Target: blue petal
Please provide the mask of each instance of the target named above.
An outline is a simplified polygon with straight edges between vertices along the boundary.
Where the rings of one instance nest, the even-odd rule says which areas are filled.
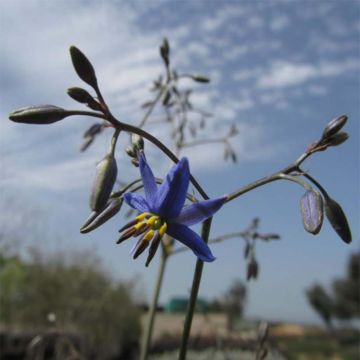
[[[168,224],[167,233],[174,238],[178,240],[191,249],[198,258],[203,261],[210,262],[214,261],[216,259],[213,255],[209,247],[200,236],[196,234],[196,233],[186,226],[181,224],[170,223]]]
[[[149,212],[149,207],[147,202],[145,198],[142,196],[138,194],[129,192],[124,194],[124,199],[128,205],[132,207],[141,212]]]
[[[167,219],[171,219],[176,217],[180,214],[181,210],[184,205],[189,182],[190,175],[189,166],[187,158],[183,158],[175,165],[174,165],[167,175],[166,178],[158,190],[156,204],[153,210],[157,214]]]
[[[203,221],[210,217],[219,210],[226,201],[227,197],[220,197],[222,198],[213,199],[197,202],[183,208],[180,214],[177,218],[173,220],[175,223],[179,223],[188,226],[190,226]]]
[[[155,204],[155,202],[157,191],[157,186],[155,178],[151,169],[147,163],[145,156],[145,155],[142,151],[139,156],[139,164],[140,172],[144,187],[145,195],[148,204],[150,208]]]

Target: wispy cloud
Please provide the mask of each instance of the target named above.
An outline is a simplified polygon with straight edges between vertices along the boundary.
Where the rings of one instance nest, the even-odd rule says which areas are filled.
[[[331,77],[343,74],[343,73],[359,69],[360,65],[357,59],[348,59],[348,60],[336,62],[323,62],[318,64],[304,63],[292,63],[285,60],[273,62],[268,70],[263,73],[257,80],[257,87],[261,89],[279,88],[298,85],[313,79]]]

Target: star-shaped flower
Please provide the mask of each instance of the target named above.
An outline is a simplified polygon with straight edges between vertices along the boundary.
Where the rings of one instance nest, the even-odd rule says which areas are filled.
[[[149,254],[146,263],[146,267],[150,263],[158,247],[162,237],[165,233],[181,242],[192,250],[200,260],[210,262],[216,260],[209,247],[201,237],[189,228],[189,226],[202,222],[211,216],[220,209],[226,200],[226,197],[217,198],[193,203],[184,207],[190,178],[189,164],[187,158],[182,158],[177,164],[173,166],[160,186],[157,185],[152,171],[146,160],[144,153],[142,151],[139,156],[139,166],[144,188],[145,196],[135,193],[126,193],[124,196],[125,201],[132,207],[141,212],[136,218],[121,229],[123,233],[118,242],[119,243],[133,236],[135,237],[144,234],[137,243],[132,251],[134,259],[139,256],[150,244]]]

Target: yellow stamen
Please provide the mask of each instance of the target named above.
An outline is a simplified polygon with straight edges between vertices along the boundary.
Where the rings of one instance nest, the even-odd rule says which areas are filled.
[[[164,221],[164,224],[160,227],[159,231],[159,235],[162,236],[163,236],[167,229],[167,225]]]
[[[149,214],[150,213],[144,212],[134,218],[138,221],[140,221],[146,218]]]
[[[158,216],[151,216],[146,222],[148,225],[153,226],[155,222],[158,218]]]
[[[154,230],[150,230],[144,235],[143,240],[148,241],[149,241],[153,238],[154,234]]]
[[[144,226],[145,224],[146,226],[146,221],[142,221],[140,222],[135,225],[134,226],[135,229],[138,230]]]

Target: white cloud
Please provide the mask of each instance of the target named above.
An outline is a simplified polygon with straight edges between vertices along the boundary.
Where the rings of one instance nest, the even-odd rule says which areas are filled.
[[[261,89],[280,88],[301,84],[310,80],[317,78],[323,78],[335,76],[342,74],[346,72],[358,69],[360,65],[357,59],[351,59],[341,62],[323,62],[318,64],[304,63],[293,63],[286,61],[276,61],[271,64],[269,69],[260,76],[257,81],[257,87]]]
[[[270,26],[271,30],[276,31],[274,32],[280,31],[284,29],[288,26],[290,22],[288,18],[288,17],[283,14],[275,17],[270,21]]]

